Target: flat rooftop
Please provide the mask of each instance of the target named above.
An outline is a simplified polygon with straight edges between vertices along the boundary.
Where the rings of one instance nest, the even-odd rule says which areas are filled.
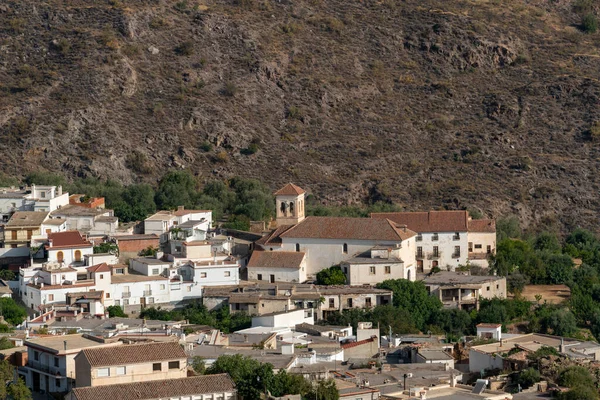
[[[41,347],[47,349],[56,354],[62,354],[76,352],[82,349],[93,347],[104,346],[108,345],[101,339],[95,340],[85,337],[88,335],[74,334],[70,335],[47,336],[40,338],[33,338],[25,341],[25,345],[28,346]],[[117,342],[113,344],[117,345],[121,342]],[[66,351],[65,348],[65,341],[66,343]]]
[[[6,228],[19,227],[39,227],[44,221],[48,217],[48,212],[40,211],[16,211],[12,216],[8,222],[5,226]]]
[[[504,277],[496,276],[488,276],[468,275],[458,272],[445,272],[439,272],[425,278],[423,281],[426,284],[437,284],[441,285],[450,284],[479,284],[501,280],[505,279]]]
[[[151,216],[145,219],[145,221],[169,221],[176,218],[176,217],[172,212],[168,211],[158,211],[158,212]]]
[[[112,210],[106,209],[100,209],[90,208],[82,206],[76,205],[66,205],[52,212],[51,215],[54,215],[70,217],[75,217],[82,216],[80,217],[91,216],[97,216],[113,212]]]

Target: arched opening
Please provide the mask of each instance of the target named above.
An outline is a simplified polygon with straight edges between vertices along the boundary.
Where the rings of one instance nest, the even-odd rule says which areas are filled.
[[[343,245],[343,253],[346,254],[348,253],[348,245],[349,244],[345,243]]]
[[[76,250],[75,253],[75,260],[76,262],[80,262],[81,260],[81,252],[80,250]]]
[[[287,216],[287,203],[282,201],[280,205],[280,214],[283,216]]]
[[[60,264],[61,263],[64,261],[64,253],[61,251],[60,250],[57,254],[57,260]]]
[[[411,271],[410,268],[407,272],[407,280],[411,281]]]
[[[291,214],[293,217],[295,214],[295,205],[293,201],[292,200],[289,204],[290,215]]]
[[[295,246],[296,252],[300,252],[300,244],[298,243],[297,242]]]

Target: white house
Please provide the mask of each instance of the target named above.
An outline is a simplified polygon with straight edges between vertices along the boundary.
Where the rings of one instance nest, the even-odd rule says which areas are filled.
[[[305,253],[301,252],[275,251],[254,251],[247,266],[248,276],[248,280],[267,281],[271,283],[278,282],[284,282],[301,283],[307,280],[306,261]]]
[[[472,220],[467,211],[431,211],[427,212],[410,212],[372,213],[371,217],[377,219],[387,219],[406,226],[410,229],[418,233],[416,240],[417,273],[429,273],[431,269],[437,267],[447,270],[453,270],[460,265],[475,264],[487,267],[487,255],[495,253],[495,220]]]
[[[212,210],[186,210],[183,206],[179,206],[176,211],[159,211],[153,215],[144,220],[144,234],[155,234],[160,237],[160,243],[166,243],[170,238],[169,232],[174,228],[177,228],[175,232],[179,234],[179,232],[184,231],[183,239],[191,237],[191,239],[183,241],[205,240],[206,236],[206,232],[212,227]],[[180,239],[178,235],[172,239]],[[181,225],[185,226],[181,229],[179,229]],[[201,232],[205,232],[203,236]],[[190,223],[187,222],[194,221]]]
[[[369,251],[344,261],[339,265],[347,278],[347,284],[352,285],[374,285],[385,280],[392,279],[406,279],[412,281],[416,279],[415,269],[414,265],[405,266],[402,253],[410,258],[409,251],[411,251],[409,245],[402,248],[396,248],[381,246],[376,246]]]
[[[116,232],[118,225],[118,218],[114,216],[113,210],[102,208],[93,208],[85,207],[80,205],[68,204],[51,213],[51,218],[57,218],[66,220],[67,229],[81,231],[91,235],[110,235]]]

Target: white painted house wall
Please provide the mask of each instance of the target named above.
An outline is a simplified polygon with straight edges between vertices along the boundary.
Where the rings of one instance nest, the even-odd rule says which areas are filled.
[[[437,232],[438,240],[433,240],[434,235],[433,231],[421,234],[422,240],[415,243],[417,252],[420,246],[424,255],[423,264],[424,272],[428,273],[431,269],[434,261],[438,261],[438,266],[444,271],[448,265],[452,271],[460,265],[466,264],[468,259],[468,237],[467,232]],[[433,254],[434,246],[438,246],[440,257],[437,259],[430,259],[428,255]],[[460,257],[453,257],[455,250],[455,246],[460,246]],[[459,240],[454,239],[455,233],[459,233]]]

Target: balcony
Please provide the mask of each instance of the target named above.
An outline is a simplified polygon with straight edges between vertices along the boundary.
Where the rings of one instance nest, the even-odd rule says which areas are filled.
[[[453,253],[452,254],[452,258],[459,258],[461,257],[461,253],[459,252],[455,252]]]
[[[471,260],[483,260],[487,259],[490,255],[489,253],[481,252],[469,252],[468,254],[468,258]]]
[[[417,235],[415,240],[418,242],[421,242],[423,239],[422,235]]]
[[[131,293],[129,292],[123,292],[121,297],[124,298],[129,298],[131,297]]]
[[[460,240],[460,235],[453,235],[452,240],[456,241]]]
[[[144,290],[143,292],[143,296],[152,296],[152,290]]]
[[[59,377],[61,376],[60,368],[56,367],[50,366],[44,363],[44,364],[38,361],[29,360],[27,363],[26,367],[30,368],[43,373]]]
[[[431,260],[435,259],[439,259],[440,258],[442,253],[438,251],[439,252],[431,252],[427,254],[427,259]]]
[[[416,256],[414,256],[418,259],[424,259],[424,253],[422,252],[416,252]]]

